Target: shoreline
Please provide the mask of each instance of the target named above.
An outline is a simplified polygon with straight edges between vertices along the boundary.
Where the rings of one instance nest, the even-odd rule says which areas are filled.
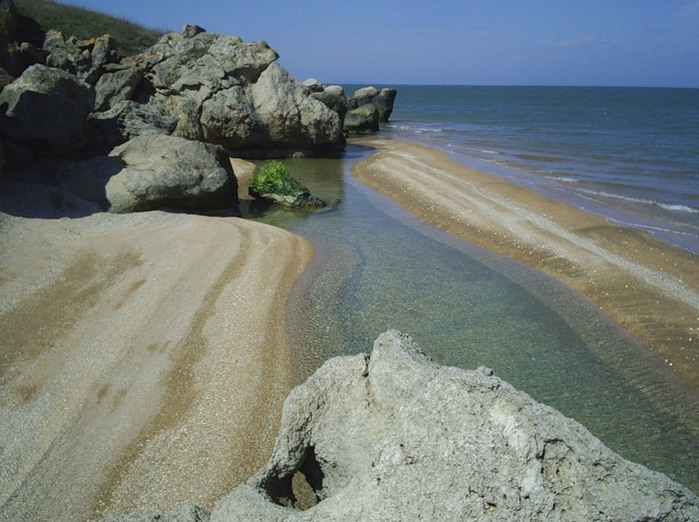
[[[97,214],[75,219],[39,219],[0,214],[0,296],[0,327],[3,339],[0,380],[0,438],[3,442],[0,508],[0,519],[91,519],[172,509],[187,501],[207,507],[254,474],[269,458],[279,427],[281,407],[293,384],[291,355],[286,333],[286,304],[293,286],[313,257],[313,247],[307,240],[273,227],[240,219],[151,212],[125,215]]]
[[[351,171],[355,179],[392,199],[405,210],[436,228],[532,267],[563,283],[592,302],[659,358],[661,362],[695,392],[699,390],[699,260],[697,256],[638,230],[625,228],[606,219],[551,199],[530,189],[515,185],[500,177],[473,169],[451,158],[445,151],[412,142],[370,137],[353,139],[350,143],[375,148],[377,152],[355,164]]]

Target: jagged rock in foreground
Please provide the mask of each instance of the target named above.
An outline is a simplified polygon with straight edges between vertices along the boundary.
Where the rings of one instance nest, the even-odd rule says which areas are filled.
[[[486,517],[501,520],[699,520],[699,500],[690,491],[665,476],[628,461],[611,451],[577,422],[538,402],[496,377],[486,368],[470,371],[436,365],[406,336],[392,330],[377,338],[372,354],[332,359],[289,395],[284,406],[282,425],[270,463],[255,476],[217,504],[210,520],[474,520]],[[299,510],[291,480],[300,470],[319,503],[305,511]]]

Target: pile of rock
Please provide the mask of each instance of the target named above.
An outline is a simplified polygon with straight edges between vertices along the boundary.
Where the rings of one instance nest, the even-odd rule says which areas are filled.
[[[217,503],[210,521],[257,520],[547,520],[699,520],[699,499],[688,490],[665,476],[623,459],[588,432],[582,425],[510,386],[484,367],[474,371],[435,365],[409,337],[392,330],[377,338],[372,354],[330,359],[302,385],[294,389],[284,404],[281,429],[270,462],[245,484]],[[178,520],[205,520],[208,513],[190,506],[177,512]],[[139,520],[161,520],[156,516]]]
[[[340,115],[344,132],[379,132],[380,123],[388,121],[392,113],[397,90],[389,88],[384,88],[380,90],[373,86],[364,87],[356,90],[350,98],[346,98],[343,88],[338,85],[327,86],[312,78],[303,82],[312,97],[322,102],[331,109]]]
[[[211,194],[230,193],[236,184],[226,155],[266,157],[296,153],[323,154],[341,151],[345,144],[340,114],[308,94],[308,90],[277,63],[278,54],[264,42],[243,42],[241,38],[207,33],[198,26],[185,26],[181,34],[166,34],[152,47],[138,55],[119,59],[114,41],[109,35],[83,41],[49,30],[40,48],[31,42],[19,42],[18,19],[12,0],[0,0],[0,40],[5,43],[0,59],[0,80],[5,81],[0,97],[0,167],[8,166],[4,178],[19,179],[29,170],[63,187],[75,187],[75,182],[102,165],[110,165],[109,171],[97,172],[89,187],[107,180],[106,174],[115,175],[115,157],[129,173],[128,179],[141,178],[138,183],[129,183],[129,190],[141,190],[141,195],[114,201],[110,190],[87,190],[103,207],[119,212],[172,206],[199,209],[201,204],[189,201],[199,197],[204,208],[223,199]],[[153,158],[163,156],[164,164],[134,167],[115,149],[136,138],[156,136],[160,138],[140,141],[133,146],[139,149],[150,146]],[[174,179],[165,173],[210,168],[211,162],[218,162],[216,168],[229,174],[229,179],[213,176],[223,185],[211,187],[212,178],[200,179],[202,186],[193,190],[191,177]],[[195,152],[200,158],[171,153],[161,154],[161,150]],[[182,139],[211,145],[184,147]],[[232,199],[225,205],[235,211],[237,200],[234,189]],[[57,172],[64,173],[65,178],[58,179]]]

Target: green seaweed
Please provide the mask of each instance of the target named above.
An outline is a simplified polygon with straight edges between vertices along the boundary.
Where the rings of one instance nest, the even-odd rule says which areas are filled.
[[[266,162],[255,170],[250,180],[250,190],[262,194],[276,194],[295,197],[296,196],[309,193],[308,189],[303,185],[291,177],[286,166],[281,162],[272,160]]]

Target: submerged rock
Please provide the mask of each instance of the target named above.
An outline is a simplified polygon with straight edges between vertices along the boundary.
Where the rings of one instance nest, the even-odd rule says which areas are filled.
[[[248,191],[251,196],[292,208],[315,207],[326,207],[326,202],[311,194],[308,188],[290,176],[285,165],[277,161],[269,161],[256,170],[250,180]]]
[[[540,403],[496,377],[486,368],[470,371],[435,365],[409,337],[392,330],[378,337],[370,357],[366,354],[332,359],[289,395],[284,405],[282,425],[271,460],[256,476],[217,503],[210,520],[477,520],[488,518],[503,520],[699,520],[699,500],[690,491],[665,476],[623,459],[604,445],[577,422]]]

